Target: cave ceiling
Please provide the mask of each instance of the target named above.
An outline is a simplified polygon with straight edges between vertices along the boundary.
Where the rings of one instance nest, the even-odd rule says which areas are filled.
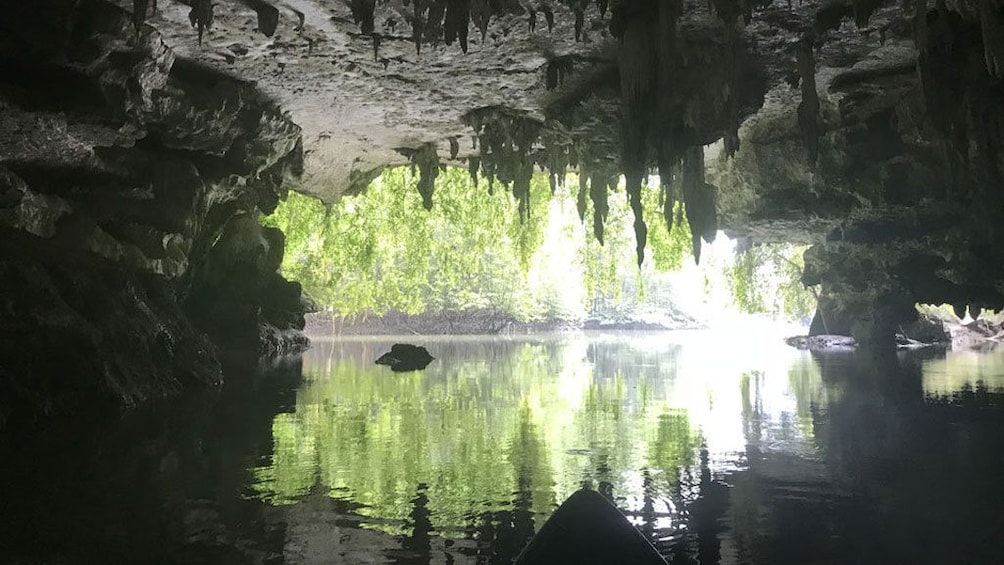
[[[420,42],[415,42],[415,4],[395,0],[375,2],[371,24],[357,19],[358,6],[343,1],[293,0],[266,3],[228,1],[214,2],[211,25],[200,33],[192,23],[194,10],[187,2],[163,0],[147,7],[146,24],[158,30],[175,53],[255,83],[278,102],[303,129],[306,160],[304,190],[330,200],[379,167],[404,162],[399,148],[413,148],[433,142],[442,156],[456,154],[457,164],[478,153],[463,117],[478,108],[497,107],[520,111],[539,121],[558,116],[590,97],[621,99],[617,70],[625,62],[654,77],[657,62],[623,49],[623,38],[614,37],[616,3],[601,12],[600,2],[491,2],[492,16],[484,28],[473,12],[465,50],[457,40],[446,45],[449,25],[427,26]],[[710,142],[723,136],[722,116],[711,115],[730,98],[742,98],[742,108],[731,108],[730,121],[756,111],[768,82],[777,82],[797,71],[788,41],[794,32],[777,33],[780,28],[801,29],[811,20],[812,5],[780,6],[773,18],[784,21],[752,25],[733,34],[706,2],[684,2],[674,9],[679,20],[679,58],[686,71],[674,79],[672,90],[679,93],[678,111],[699,130],[693,142]],[[743,93],[731,93],[723,84],[728,49],[738,52]],[[620,105],[595,102],[590,110],[605,109],[604,118],[616,123],[620,117]],[[275,15],[261,18],[262,5],[275,7]],[[636,48],[655,45],[643,37]],[[133,10],[133,2],[121,1],[122,7]],[[426,12],[425,21],[437,19]]]
[[[543,15],[531,34],[526,12],[493,18],[484,37],[472,24],[466,54],[457,41],[446,46],[440,29],[438,36],[424,39],[418,52],[411,23],[413,8],[396,1],[378,3],[373,19],[374,33],[364,33],[354,20],[351,6],[342,1],[288,0],[275,4],[279,9],[278,24],[270,38],[259,31],[257,12],[241,2],[216,2],[211,29],[205,30],[201,44],[189,20],[190,7],[181,3],[162,0],[147,20],[179,56],[196,60],[254,82],[277,101],[302,128],[306,162],[304,184],[306,191],[330,200],[376,168],[406,162],[398,148],[416,148],[433,142],[444,159],[451,151],[450,139],[457,139],[460,160],[472,153],[471,129],[462,122],[462,116],[475,108],[495,106],[521,110],[542,120],[548,97],[545,66],[551,57],[573,55],[581,70],[611,62],[609,33],[604,30],[587,30],[579,42],[574,41],[574,18],[566,8],[556,4],[553,30],[549,32]]]
[[[657,170],[665,138],[676,164],[682,162],[684,147],[722,140],[729,154],[739,146],[738,126],[748,120],[745,135],[759,139],[792,135],[792,124],[772,123],[767,133],[753,128],[788,112],[810,166],[817,163],[821,135],[888,109],[888,101],[918,89],[917,43],[943,34],[937,24],[918,26],[918,14],[952,13],[986,38],[980,51],[990,76],[1001,74],[1001,1],[964,1],[927,6],[927,2],[829,1],[602,2],[589,0],[440,0],[222,0],[210,3],[199,0],[117,0],[123,8],[146,13],[145,24],[157,30],[176,54],[252,82],[279,103],[303,130],[306,165],[302,189],[331,202],[346,190],[359,190],[382,166],[406,163],[408,155],[431,143],[444,163],[464,165],[482,152],[472,139],[470,112],[499,107],[541,122],[554,120],[596,142],[592,152],[616,161],[621,174],[643,166]],[[730,208],[726,197],[721,212],[726,222],[756,226],[756,212]],[[788,229],[797,240],[825,225],[808,223]],[[581,127],[584,121],[603,121],[606,129]],[[635,135],[626,132],[647,128],[666,133]],[[208,3],[210,19],[197,17]],[[545,169],[547,159],[537,158],[534,163]],[[575,116],[584,107],[590,119]]]
[[[193,16],[201,3],[163,1],[146,19],[179,55],[253,81],[276,100],[304,130],[305,175],[299,189],[331,201],[347,191],[361,190],[381,167],[412,162],[426,175],[418,187],[428,207],[432,205],[432,178],[440,165],[455,164],[510,186],[524,213],[530,174],[544,169],[556,183],[569,168],[579,171],[580,215],[589,197],[595,236],[602,241],[607,195],[622,174],[636,219],[641,217],[640,186],[649,173],[661,174],[666,197],[686,203],[695,252],[720,229],[755,242],[782,241],[817,244],[813,257],[826,257],[829,277],[805,276],[843,303],[858,302],[858,318],[895,301],[897,320],[915,299],[1004,306],[1004,269],[993,250],[1001,244],[1004,139],[1004,4],[1001,0],[901,1],[863,0],[712,0],[708,1],[472,0],[216,1],[211,27],[200,32]],[[903,237],[847,242],[842,233],[874,223],[909,227]],[[847,256],[864,256],[869,267],[839,274]],[[635,221],[639,264],[643,259],[648,225]]]

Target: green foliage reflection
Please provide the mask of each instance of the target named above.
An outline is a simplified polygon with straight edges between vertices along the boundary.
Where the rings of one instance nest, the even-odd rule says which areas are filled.
[[[389,374],[370,360],[385,344],[340,343],[319,346],[314,370],[304,367],[307,381],[298,394],[295,413],[278,415],[273,422],[274,452],[272,463],[255,469],[255,489],[273,504],[295,503],[314,489],[361,504],[360,514],[379,519],[375,527],[396,535],[407,535],[410,506],[418,485],[423,483],[434,530],[454,533],[470,525],[472,507],[491,512],[510,510],[519,492],[534,516],[548,516],[555,505],[586,481],[611,483],[618,493],[631,491],[626,472],[649,468],[670,485],[678,482],[682,470],[693,465],[698,439],[685,410],[671,407],[664,387],[674,363],[649,356],[648,372],[619,372],[602,378],[581,363],[586,352],[574,343],[468,342],[456,347],[444,344],[438,354],[453,361],[448,368],[435,363],[422,373]]]

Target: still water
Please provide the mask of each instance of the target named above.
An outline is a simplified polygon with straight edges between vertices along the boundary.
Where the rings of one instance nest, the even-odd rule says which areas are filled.
[[[266,367],[232,364],[224,390],[193,394],[98,425],[61,429],[3,444],[0,477],[0,561],[19,563],[509,563],[564,497],[585,485],[608,494],[672,563],[730,564],[895,563],[1004,563],[1004,351],[818,356],[788,348],[776,336],[763,333],[666,332],[515,337],[406,338],[426,346],[437,359],[423,372],[395,374],[372,361],[401,338],[359,338],[319,341],[305,355]]]

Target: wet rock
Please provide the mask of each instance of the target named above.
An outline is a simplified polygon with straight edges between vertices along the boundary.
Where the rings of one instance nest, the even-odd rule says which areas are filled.
[[[857,349],[858,344],[856,340],[850,336],[832,335],[815,335],[811,336],[797,336],[786,338],[785,341],[790,346],[800,349],[818,352],[830,352],[853,351]]]
[[[376,364],[387,365],[395,372],[407,372],[421,370],[427,367],[434,359],[425,347],[408,344],[394,344],[389,352],[382,355],[375,362]]]
[[[925,344],[947,344],[951,343],[951,333],[946,329],[945,324],[942,320],[924,315],[919,315],[917,321],[901,326],[897,334],[909,340]]]

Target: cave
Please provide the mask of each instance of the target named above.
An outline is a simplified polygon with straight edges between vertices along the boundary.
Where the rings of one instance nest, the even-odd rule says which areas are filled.
[[[607,197],[622,175],[633,214],[638,263],[646,261],[646,234],[674,225],[647,225],[642,219],[642,184],[650,174],[663,178],[665,198],[686,204],[695,258],[719,230],[750,242],[807,244],[803,282],[821,288],[812,333],[848,335],[876,350],[893,348],[896,329],[916,319],[918,303],[954,305],[957,312],[1004,309],[1004,10],[1001,0],[891,1],[608,0],[3,0],[0,15],[0,431],[52,425],[88,414],[115,414],[189,390],[219,387],[227,358],[274,359],[309,348],[303,318],[316,307],[301,285],[280,275],[285,235],[258,222],[293,190],[331,203],[360,192],[387,167],[415,166],[425,208],[435,206],[434,180],[442,167],[465,167],[484,190],[506,190],[518,201],[520,216],[530,216],[529,181],[535,171],[547,174],[553,187],[577,171],[581,215],[590,202],[593,235],[603,242]],[[705,167],[704,151],[715,143],[723,148],[720,164]]]

